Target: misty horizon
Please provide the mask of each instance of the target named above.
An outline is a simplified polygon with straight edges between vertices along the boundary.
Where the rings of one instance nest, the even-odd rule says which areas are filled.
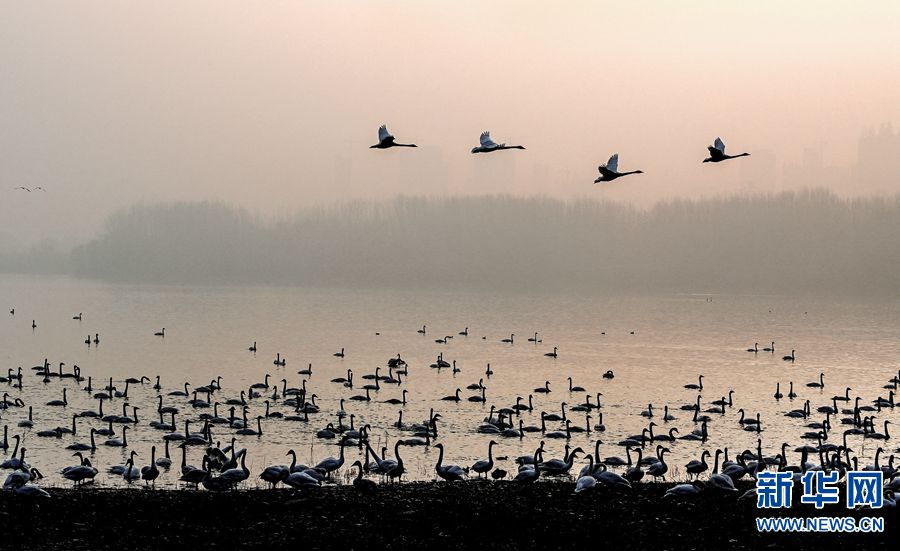
[[[359,201],[305,209],[291,216],[268,218],[225,203],[189,202],[141,204],[113,213],[98,236],[68,251],[36,246],[29,253],[0,255],[0,271],[67,274],[92,279],[131,283],[317,286],[352,288],[395,288],[558,293],[728,293],[890,296],[900,283],[900,249],[893,238],[900,226],[900,197],[843,199],[825,189],[696,200],[670,200],[642,210],[619,202],[588,199],[563,200],[546,197],[483,196],[436,198],[410,196],[381,201]]]

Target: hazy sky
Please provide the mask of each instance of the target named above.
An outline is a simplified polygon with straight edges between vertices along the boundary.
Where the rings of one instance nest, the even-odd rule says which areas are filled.
[[[555,2],[515,0],[432,2],[421,1],[269,2],[223,1],[1,1],[0,17],[0,250],[16,248],[45,237],[67,244],[92,237],[109,211],[139,201],[215,199],[240,204],[268,216],[291,212],[302,206],[354,197],[386,197],[394,194],[498,192],[602,196],[645,203],[662,197],[730,192],[741,163],[758,161],[759,156],[713,166],[700,164],[710,140],[720,134],[733,151],[769,151],[781,164],[801,155],[806,146],[822,147],[835,164],[852,165],[862,128],[900,120],[900,4],[896,2],[758,1]],[[597,165],[615,151],[621,153],[620,169],[642,168],[647,173],[602,188],[592,185]],[[469,151],[485,128],[499,141],[523,143],[528,149],[474,157]],[[399,141],[416,141],[420,150],[370,151],[380,123],[387,123]],[[46,187],[47,194],[12,192],[17,185]]]

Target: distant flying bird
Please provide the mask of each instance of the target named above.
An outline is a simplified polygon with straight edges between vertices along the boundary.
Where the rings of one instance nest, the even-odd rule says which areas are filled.
[[[595,183],[606,182],[611,181],[623,176],[634,174],[642,174],[642,170],[638,170],[627,172],[618,172],[618,152],[610,157],[606,164],[600,165],[598,168],[600,175],[594,182]]]
[[[472,149],[470,153],[484,153],[507,149],[525,149],[525,147],[520,145],[511,145],[509,146],[504,143],[498,144],[491,139],[489,131],[484,131],[480,136],[480,146]]]
[[[745,152],[737,155],[725,155],[725,145],[721,138],[717,137],[714,142],[714,145],[707,148],[710,154],[709,158],[704,159],[703,163],[710,162],[720,162],[726,160],[751,155]]]
[[[386,125],[383,125],[379,127],[378,133],[379,143],[371,146],[369,148],[385,149],[393,147],[418,147],[414,144],[410,144],[396,143],[393,135],[387,130]]]
[[[19,186],[13,189],[16,190],[20,190],[18,189],[24,190],[28,192],[31,192],[31,189],[28,188],[23,186]]]
[[[42,191],[46,192],[46,190],[42,187],[39,186],[34,188],[34,191]]]

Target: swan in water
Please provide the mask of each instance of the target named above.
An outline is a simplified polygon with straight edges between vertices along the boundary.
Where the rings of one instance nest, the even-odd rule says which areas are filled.
[[[556,347],[554,347],[552,352],[549,352],[544,354],[545,356],[554,358],[558,357],[558,348]]]
[[[705,163],[710,162],[717,163],[723,161],[740,157],[749,156],[750,154],[745,152],[735,155],[727,155],[725,152],[725,144],[718,136],[715,140],[713,145],[707,147],[710,156],[702,161]]]
[[[569,391],[572,392],[584,392],[585,390],[583,387],[579,386],[573,386],[573,381],[572,377],[568,377],[567,379],[569,384]]]
[[[806,387],[815,388],[824,388],[824,373],[820,373],[819,380],[818,382],[813,382],[807,383]]]
[[[161,330],[161,331],[154,333],[154,336],[164,337],[165,335],[165,328],[164,326]]]
[[[417,145],[400,143],[396,142],[394,136],[390,133],[385,125],[381,125],[378,130],[378,138],[379,142],[377,144],[370,146],[370,148],[379,149],[387,149],[393,147],[417,147]]]
[[[700,374],[698,378],[698,383],[696,384],[691,383],[689,384],[684,385],[683,388],[691,390],[703,390],[703,382],[704,375]]]
[[[520,149],[524,151],[525,147],[520,145],[506,145],[504,142],[499,144],[493,141],[489,131],[483,131],[480,136],[480,145],[472,149],[470,152],[474,154],[479,153],[486,153],[508,149]]]
[[[748,348],[747,351],[748,352],[754,353],[758,353],[759,349],[758,348],[758,342],[756,342],[752,348]]]
[[[662,445],[657,445],[657,457],[658,461],[648,466],[647,473],[654,477],[654,481],[657,478],[661,478],[665,482],[665,475],[668,470],[668,465],[664,462],[664,454],[671,451]]]
[[[785,361],[788,361],[793,363],[795,360],[795,351],[793,348],[790,355],[786,355],[781,358]]]
[[[600,165],[598,168],[600,175],[593,183],[609,182],[624,176],[635,174],[642,174],[644,171],[637,170],[626,172],[618,172],[618,153],[615,153],[608,159],[607,163]]]

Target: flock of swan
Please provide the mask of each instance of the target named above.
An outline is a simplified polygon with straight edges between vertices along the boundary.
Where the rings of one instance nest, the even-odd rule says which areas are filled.
[[[220,491],[261,484],[302,489],[345,480],[361,491],[377,491],[379,483],[400,483],[410,472],[405,461],[414,448],[432,448],[438,451],[432,478],[451,482],[483,477],[525,485],[543,478],[575,480],[574,492],[627,489],[644,482],[683,480],[668,490],[668,496],[686,496],[706,491],[736,493],[735,482],[769,469],[793,472],[798,478],[808,470],[878,469],[885,473],[885,502],[891,505],[900,486],[889,429],[900,372],[885,378],[883,395],[863,397],[846,388],[828,397],[824,372],[817,379],[795,386],[792,380],[784,394],[778,381],[770,400],[796,405],[783,413],[785,421],[767,415],[767,419],[740,402],[740,389],[710,389],[709,377],[699,373],[695,382],[684,382],[682,404],[648,405],[641,411],[616,413],[643,420],[644,427],[639,433],[609,440],[603,413],[614,390],[615,370],[598,370],[585,387],[569,375],[564,386],[550,380],[536,382],[532,392],[507,404],[493,404],[487,390],[494,371],[490,365],[470,385],[455,387],[460,368],[441,351],[430,365],[409,365],[400,353],[360,376],[349,367],[344,376],[319,381],[310,363],[302,368],[297,386],[290,386],[287,360],[279,353],[272,362],[275,372],[244,388],[229,388],[222,377],[195,386],[189,381],[165,386],[159,374],[98,381],[77,366],[47,359],[30,368],[8,368],[0,380],[5,387],[0,404],[2,468],[9,471],[2,488],[20,495],[50,496],[41,486],[42,468],[29,463],[28,449],[31,439],[45,439],[74,460],[58,473],[77,487],[92,483],[101,470],[126,482],[153,486],[162,478],[192,488]],[[265,439],[272,424],[288,425],[290,434],[309,434],[338,446],[336,454],[304,465],[293,448],[283,450],[290,462],[269,465],[253,473],[246,464],[253,445],[239,447],[237,443]],[[458,408],[481,408],[487,415],[469,431],[491,437],[482,459],[463,465],[455,464],[441,437]],[[453,386],[424,419],[404,419],[404,411],[411,398],[404,384],[421,370],[446,373]],[[708,448],[707,443],[714,430],[723,435],[742,430],[754,434],[756,449]],[[765,452],[762,437],[770,425],[788,422],[803,445],[769,442]],[[357,422],[375,402],[398,408],[396,420],[380,426]],[[91,459],[102,448],[122,449],[124,463],[101,466]],[[316,389],[337,388],[341,396],[335,409],[317,403]],[[675,446],[694,451],[695,460],[672,466],[666,456]],[[746,352],[778,363],[774,342],[761,349],[757,342]],[[468,327],[455,335],[439,335],[433,342],[443,348],[455,338],[469,338]],[[877,446],[872,463],[860,462],[860,450],[869,442]],[[375,430],[395,436],[376,450],[371,436]],[[534,453],[511,457],[504,448],[517,449],[531,441]],[[128,439],[133,431],[155,434],[134,446]],[[551,351],[534,351],[554,363],[562,352],[555,346]],[[333,354],[336,362],[353,362],[343,347]],[[780,358],[790,370],[797,358],[793,350]],[[514,334],[498,340],[498,345],[513,346],[518,342]],[[544,342],[536,332],[527,341],[535,347]],[[98,333],[84,342],[99,346]],[[152,337],[166,340],[165,328]],[[427,325],[417,331],[429,340]],[[247,350],[256,354],[256,341]],[[38,408],[46,418],[33,415]],[[192,466],[189,454],[199,462]]]
[[[601,164],[598,168],[599,176],[593,183],[609,182],[624,176],[644,173],[640,170],[622,172],[618,171],[618,153],[614,153],[605,164]],[[516,149],[525,150],[523,145],[508,145],[504,143],[497,143],[492,139],[489,131],[483,131],[480,136],[480,144],[471,150],[471,154],[495,152],[505,150]],[[725,144],[721,138],[717,137],[712,145],[706,147],[710,155],[701,162],[705,163],[710,162],[715,163],[751,155],[746,152],[734,155],[725,154]],[[414,148],[418,145],[395,142],[395,138],[388,130],[386,125],[382,125],[378,130],[378,143],[369,147],[375,149],[387,149],[395,147],[405,147]]]

